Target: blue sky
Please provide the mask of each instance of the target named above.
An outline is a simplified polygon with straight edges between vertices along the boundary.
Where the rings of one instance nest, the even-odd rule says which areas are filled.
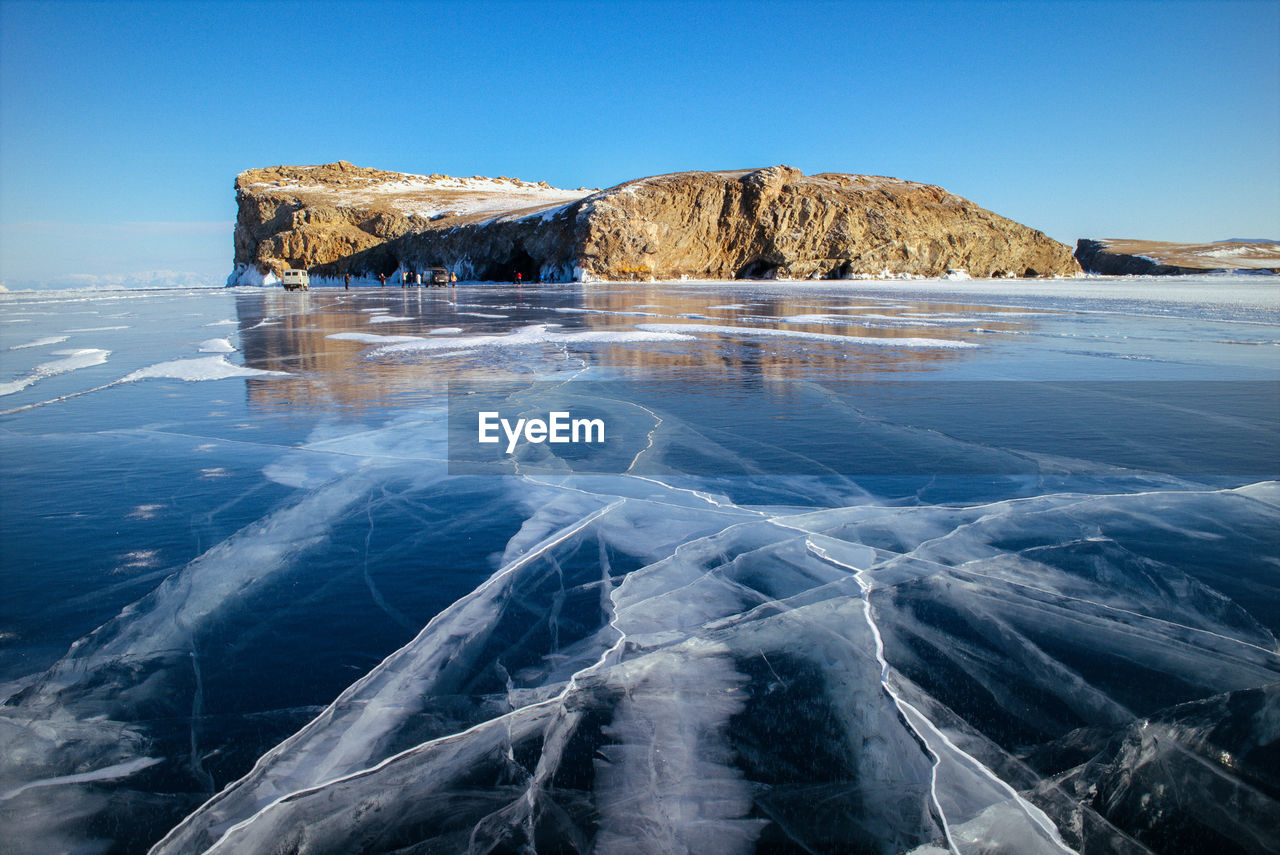
[[[632,177],[691,169],[732,169],[785,163],[805,171],[886,174],[940,185],[1068,243],[1091,235],[1182,240],[1280,236],[1280,3],[1276,2],[585,2],[35,2],[0,0],[0,280],[12,288],[38,281],[58,284],[221,281],[231,269],[234,176],[248,167],[338,161],[405,172],[506,175],[563,186],[607,186]]]

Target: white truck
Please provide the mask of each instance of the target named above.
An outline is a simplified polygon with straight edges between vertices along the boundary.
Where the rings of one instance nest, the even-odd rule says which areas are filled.
[[[309,290],[309,275],[308,271],[299,269],[288,269],[283,272],[282,279],[283,287],[287,290],[291,291],[296,290],[301,290],[305,291]]]

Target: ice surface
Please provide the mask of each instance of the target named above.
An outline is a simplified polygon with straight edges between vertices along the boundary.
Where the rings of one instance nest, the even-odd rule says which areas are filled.
[[[919,632],[920,624],[891,597],[924,581],[961,575],[933,589],[932,598],[980,614],[1014,596],[1029,598],[1025,628],[1045,632],[1046,606],[1038,592],[1058,589],[1052,608],[1092,625],[1090,632],[1067,631],[1099,652],[1114,650],[1158,673],[1209,683],[1208,690],[1277,679],[1280,663],[1273,637],[1239,613],[1195,613],[1200,595],[1169,592],[1166,618],[1135,590],[1131,604],[1116,598],[1123,587],[1093,574],[1056,579],[1038,565],[1033,586],[996,562],[978,583],[969,569],[1009,536],[1005,529],[1060,510],[1083,533],[1145,515],[1154,505],[1170,520],[1191,519],[1222,501],[1246,513],[1274,516],[1233,493],[1101,497],[1047,496],[1035,501],[960,509],[864,508],[774,518],[670,491],[650,479],[644,493],[600,494],[608,479],[563,485],[572,491],[540,507],[498,574],[357,685],[304,731],[260,761],[253,773],[194,816],[157,851],[191,851],[220,837],[226,852],[263,847],[286,827],[331,828],[336,836],[322,850],[339,852],[362,822],[352,809],[417,778],[436,788],[506,757],[489,800],[453,820],[514,846],[537,817],[573,814],[568,795],[546,787],[576,739],[599,745],[591,790],[598,814],[595,843],[606,851],[748,851],[766,824],[747,815],[754,801],[799,845],[821,847],[826,835],[856,833],[907,848],[946,835],[960,851],[976,851],[994,834],[1006,852],[1069,851],[1045,814],[895,692],[897,668],[914,661],[900,648],[902,631]],[[589,534],[627,552],[644,547],[633,531],[670,529],[673,517],[650,517],[654,501],[682,506],[683,531],[668,531],[662,539],[682,544],[670,555],[597,590],[608,597],[594,622],[577,631],[577,647],[547,648],[543,665],[506,676],[505,717],[486,723],[482,714],[453,725],[491,759],[457,759],[458,739],[443,734],[397,753],[394,735],[431,708],[460,662],[472,673],[508,670],[475,656],[514,614],[547,614],[540,598],[591,586],[591,575],[569,576],[564,561]],[[780,781],[761,790],[759,775],[796,765],[801,745],[756,740],[748,705],[789,702],[787,686],[815,672],[826,687],[803,702],[832,708],[849,733],[845,748],[825,744],[851,772],[836,792],[857,823],[803,828],[806,808]],[[1106,724],[1126,720],[1116,703],[1089,706],[1099,687],[1057,664],[1061,673],[1041,689],[1060,692],[1087,722]],[[1007,632],[986,636],[1017,664],[1002,679],[1023,673],[1036,642]],[[435,824],[429,805],[419,805],[404,822]],[[691,539],[689,526],[707,516],[714,533]],[[516,768],[510,758],[539,743],[543,751]],[[1136,645],[1145,623],[1165,644]],[[892,628],[883,660],[872,653],[884,628]],[[526,780],[504,795],[498,780]],[[1039,538],[1057,544],[1062,535],[1049,527]],[[559,583],[538,594],[550,574]],[[963,544],[944,535],[963,531]]]
[[[227,293],[169,302],[164,294],[129,304],[138,328],[165,332],[109,339],[111,381],[2,418],[6,484],[36,485],[6,504],[6,600],[17,605],[0,612],[0,652],[46,650],[37,670],[0,658],[0,817],[9,851],[300,852],[1179,852],[1179,840],[1219,839],[1248,852],[1275,848],[1280,626],[1280,483],[1169,474],[1042,458],[1031,475],[902,478],[753,471],[761,454],[799,461],[813,451],[772,414],[828,419],[838,453],[891,456],[909,450],[927,467],[1029,458],[1026,452],[898,423],[837,395],[831,383],[886,369],[947,380],[1073,370],[1183,380],[1185,370],[1274,379],[1274,356],[1256,343],[1280,340],[1275,292],[1231,282],[1162,300],[1132,282],[1108,283],[1133,295],[1096,303],[1085,280],[1024,285],[1053,293],[1020,297],[1008,283],[956,282],[949,287],[998,290],[1006,307],[936,295],[941,283],[734,283],[475,289],[460,306],[485,318],[480,332],[452,325],[458,306],[416,295]],[[629,414],[647,432],[625,474],[449,475],[444,386],[481,385],[500,367],[522,378],[597,379],[626,399],[626,381],[675,377],[688,393]],[[858,324],[878,313],[887,324],[947,323],[947,338],[846,336],[785,328],[791,323]],[[73,294],[9,333],[6,349],[61,332],[69,305],[101,312],[114,297]],[[750,311],[750,324],[639,324],[626,317],[661,301],[665,312]],[[80,608],[54,638],[38,638],[62,599]],[[1020,332],[972,346],[976,318]],[[386,336],[358,331],[391,315],[418,335]],[[720,401],[738,396],[746,433],[721,420]],[[209,320],[234,315],[235,339],[207,339]],[[795,402],[791,411],[750,406],[772,388]],[[787,355],[814,343],[808,354],[852,357],[798,367]],[[1147,425],[1113,425],[1118,440],[1145,443]],[[524,407],[540,403],[533,382],[517,396]],[[225,383],[133,383],[149,377]],[[1186,436],[1191,451],[1221,433]],[[779,357],[758,342],[794,343]],[[288,369],[290,383],[253,381]]]

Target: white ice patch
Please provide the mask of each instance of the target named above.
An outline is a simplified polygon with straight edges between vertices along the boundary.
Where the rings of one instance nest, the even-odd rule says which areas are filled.
[[[595,841],[596,851],[637,855],[653,852],[680,852],[722,855],[750,851],[767,820],[746,818],[753,805],[751,786],[727,761],[734,753],[727,736],[730,719],[743,711],[745,677],[734,669],[731,649],[695,638],[685,644],[638,660],[614,678],[625,687],[625,699],[618,705],[607,732],[611,743],[598,748],[596,804],[601,816],[599,833]]]
[[[61,336],[46,336],[26,343],[10,346],[9,350],[14,350],[39,347],[60,343],[67,340],[68,336],[65,335]]]
[[[0,794],[0,801],[9,800],[30,789],[111,780],[127,777],[141,770],[162,762],[159,758],[143,757],[82,773],[47,778],[28,782]]]
[[[387,323],[407,321],[411,321],[415,318],[401,316],[397,316],[386,314],[379,314],[369,317],[370,323]]]
[[[54,351],[54,355],[59,355],[65,358],[38,364],[28,375],[7,383],[0,383],[0,396],[12,394],[43,380],[56,375],[104,363],[111,351],[97,348],[87,348],[74,350]]]
[[[192,382],[240,377],[291,376],[286,372],[272,371],[238,366],[228,362],[223,355],[198,358],[174,360],[156,364],[134,371],[122,378],[120,382],[131,382],[144,379],[176,379]]]
[[[779,321],[787,323],[810,324],[843,324],[851,322],[849,318],[844,316],[837,316],[813,314],[800,314],[791,316],[779,317]]]
[[[553,310],[562,313],[596,314],[601,315],[633,316],[644,317],[661,317],[662,315],[657,313],[637,311],[618,311],[599,309],[572,307],[558,307]]]
[[[203,341],[198,346],[199,352],[214,353],[231,353],[236,352],[236,348],[226,339],[216,338]]]
[[[254,264],[237,263],[233,272],[228,278],[227,287],[260,287],[280,284],[281,280],[277,277],[273,271],[269,271],[265,274],[261,273]]]
[[[850,336],[821,333],[814,333],[770,328],[699,324],[641,324],[636,326],[637,330],[659,333],[701,333],[755,337],[777,337],[825,342],[835,344],[846,344],[924,348],[976,348],[978,344],[970,342],[946,339],[914,337],[884,337]]]
[[[459,327],[440,327],[429,331],[427,335],[457,335],[463,333],[463,329]]]
[[[452,351],[496,347],[525,347],[545,344],[566,345],[597,343],[615,344],[684,341],[694,338],[679,332],[663,330],[589,331],[560,333],[551,331],[547,325],[537,324],[524,327],[505,335],[483,336],[461,336],[434,340],[414,339],[378,348],[372,355],[421,351]]]
[[[421,341],[419,336],[392,336],[367,333],[348,332],[327,335],[326,338],[345,341],[355,341],[370,344],[384,344]]]

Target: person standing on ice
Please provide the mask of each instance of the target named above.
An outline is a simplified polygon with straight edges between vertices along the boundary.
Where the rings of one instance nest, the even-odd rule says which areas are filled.
[[[450,283],[451,287],[457,285],[457,279],[456,272],[450,272]]]
[[[516,275],[515,284],[522,285],[522,273],[517,271]]]
[[[344,274],[344,289],[349,290],[351,277],[349,272]]]
[[[379,273],[378,279],[379,277],[380,287],[385,288],[386,282],[386,274]]]

